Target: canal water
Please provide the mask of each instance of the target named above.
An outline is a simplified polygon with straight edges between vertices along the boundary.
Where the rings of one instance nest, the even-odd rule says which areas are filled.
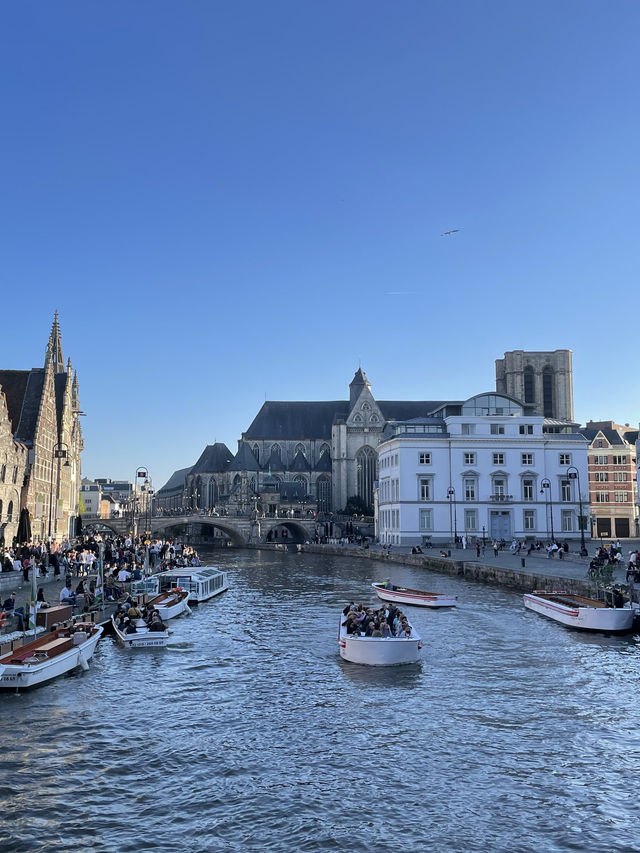
[[[123,651],[108,637],[100,643],[89,672],[78,672],[32,692],[0,695],[2,745],[0,851],[191,851],[412,851],[640,851],[638,695],[640,676],[639,637],[584,636],[524,610],[521,595],[407,567],[306,554],[227,551],[209,557],[229,573],[231,590],[175,622],[168,650]],[[390,574],[395,582],[458,594],[459,608],[440,612],[410,608],[410,616],[425,640],[421,665],[376,670],[340,661],[337,648],[338,613],[349,600],[373,602],[369,584]]]

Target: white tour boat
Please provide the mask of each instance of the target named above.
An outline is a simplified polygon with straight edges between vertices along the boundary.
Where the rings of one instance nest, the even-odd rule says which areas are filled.
[[[207,566],[189,567],[177,568],[159,573],[153,577],[158,579],[158,593],[176,587],[181,587],[189,592],[188,601],[197,604],[208,600],[228,589],[227,574],[215,567]]]
[[[369,637],[359,634],[348,634],[346,630],[345,617],[341,614],[339,624],[339,646],[340,656],[345,660],[356,663],[374,666],[383,666],[416,663],[419,659],[419,653],[422,646],[421,639],[412,627],[410,638],[395,638]]]
[[[602,601],[561,591],[547,592],[543,590],[537,590],[524,596],[525,607],[566,625],[587,630],[614,632],[622,632],[630,630],[634,621],[635,611],[628,605],[621,607],[609,607]]]
[[[40,636],[36,639],[26,643],[12,642],[12,650],[0,657],[0,688],[20,689],[34,686],[48,681],[72,670],[79,666],[86,670],[103,631],[102,627],[89,622],[78,623],[71,627],[58,629]]]
[[[166,628],[164,631],[150,631],[145,621],[141,618],[134,621],[136,632],[128,633],[120,628],[116,623],[114,616],[112,616],[111,620],[115,636],[118,643],[126,648],[141,648],[166,647],[168,642],[169,632]]]
[[[393,585],[389,581],[372,583],[372,586],[379,598],[383,600],[406,605],[412,605],[428,607],[455,607],[457,604],[457,597],[445,594],[419,590]]]
[[[184,613],[190,614],[191,611],[188,605],[189,591],[179,587],[175,587],[162,592],[155,596],[148,601],[147,607],[156,609],[163,621],[176,617]]]

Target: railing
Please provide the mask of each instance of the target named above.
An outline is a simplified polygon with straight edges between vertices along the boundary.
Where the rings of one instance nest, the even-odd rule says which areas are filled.
[[[490,500],[494,502],[513,502],[513,496],[504,494],[494,494],[489,496]]]

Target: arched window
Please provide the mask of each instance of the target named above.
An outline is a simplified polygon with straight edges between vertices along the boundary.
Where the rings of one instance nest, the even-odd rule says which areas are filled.
[[[260,461],[260,453],[259,444],[255,443],[252,448],[253,454],[258,462]]]
[[[216,505],[218,501],[218,488],[216,480],[212,479],[209,483],[208,490],[208,506],[212,507]]]
[[[373,486],[376,479],[377,471],[377,461],[375,451],[369,446],[365,444],[356,454],[356,472],[357,494],[372,510],[373,506]]]
[[[554,417],[554,373],[553,368],[548,364],[543,370],[542,380],[543,404],[543,415],[546,417]]]
[[[274,443],[271,447],[271,454],[281,456],[282,454],[281,447],[278,443]]]
[[[330,478],[326,475],[321,475],[318,479],[316,485],[316,491],[317,507],[319,512],[331,512],[331,483]]]
[[[294,454],[294,458],[299,453],[301,453],[306,459],[306,451],[305,447],[302,443],[298,443],[295,447]]]
[[[358,414],[356,414],[353,419],[355,423],[362,423],[362,417]]]
[[[13,501],[10,501],[8,505],[7,514],[7,521],[10,522],[14,519],[12,519],[13,513]]]
[[[301,475],[299,475],[294,478],[294,482],[302,487],[304,496],[307,494],[307,481],[305,477]]]
[[[330,454],[330,447],[327,443],[323,443],[320,447],[319,452],[319,459],[325,453]]]
[[[524,368],[523,375],[523,380],[524,402],[529,403],[535,403],[534,376],[534,371],[532,366],[529,365]]]
[[[237,486],[239,486],[241,483],[241,477],[238,473],[234,478],[233,483],[234,487]]]
[[[0,482],[4,483],[5,482],[6,474],[6,464],[3,464],[0,469]]]

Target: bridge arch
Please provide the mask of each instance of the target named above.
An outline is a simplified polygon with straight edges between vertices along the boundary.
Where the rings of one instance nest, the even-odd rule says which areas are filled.
[[[231,542],[234,547],[242,547],[247,544],[246,539],[242,532],[231,522],[225,521],[224,517],[201,516],[172,517],[154,518],[151,528],[153,534],[165,533],[175,527],[185,527],[198,525],[202,527],[208,527],[220,530]]]

